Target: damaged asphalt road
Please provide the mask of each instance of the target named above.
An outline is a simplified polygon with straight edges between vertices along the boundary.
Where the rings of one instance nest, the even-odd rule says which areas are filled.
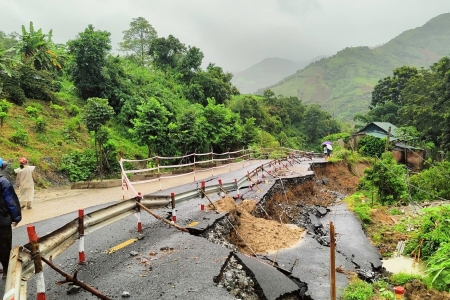
[[[54,260],[62,269],[70,273],[78,269],[78,278],[112,298],[145,299],[308,299],[320,300],[328,299],[330,294],[329,261],[330,250],[327,246],[328,225],[330,220],[335,224],[337,241],[336,266],[346,271],[358,271],[369,276],[381,268],[380,256],[365,236],[360,221],[340,203],[340,195],[335,198],[338,204],[327,209],[319,206],[305,208],[304,213],[296,217],[297,223],[308,229],[298,244],[292,248],[280,250],[275,254],[254,258],[234,252],[237,248],[226,241],[226,236],[232,228],[227,219],[227,215],[199,210],[200,204],[206,201],[200,198],[177,205],[177,224],[190,229],[191,234],[183,233],[145,214],[142,215],[143,235],[136,234],[136,217],[129,217],[86,236],[85,241],[87,265],[77,266],[78,248],[77,243]],[[304,161],[299,163],[305,171],[303,175],[287,176],[276,178],[259,178],[267,184],[260,184],[257,191],[248,187],[239,190],[243,198],[259,199],[261,206],[265,205],[272,186],[278,188],[281,178],[312,180],[309,164],[323,162],[322,158],[317,161]],[[47,290],[47,299],[98,299],[84,291],[75,290],[68,294],[69,286],[53,284],[63,279],[50,268],[44,267]],[[336,279],[338,295],[348,283],[347,274],[337,272]],[[128,246],[108,255],[109,248],[129,239],[136,240]],[[28,281],[28,297],[33,298],[36,294],[35,279]],[[248,169],[230,172],[227,176],[230,180],[244,176]],[[26,236],[15,235],[13,244],[26,244]],[[167,215],[171,210],[167,208],[153,211],[163,216]],[[225,280],[218,284],[213,279],[220,275]],[[212,201],[218,200],[220,195],[209,195]],[[239,271],[234,274],[224,263]],[[35,224],[38,231],[40,223],[44,221]],[[230,192],[233,197],[238,195],[234,192]],[[233,263],[229,258],[231,254]]]

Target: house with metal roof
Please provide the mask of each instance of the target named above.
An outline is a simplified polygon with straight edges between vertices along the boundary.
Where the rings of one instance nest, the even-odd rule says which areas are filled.
[[[391,146],[393,155],[397,162],[408,166],[409,168],[417,171],[422,169],[425,158],[425,150],[407,145],[405,141],[402,141],[400,136],[397,135],[397,127],[391,123],[387,122],[373,122],[368,124],[356,133],[352,135],[350,143],[353,149],[358,149],[359,140],[368,135],[381,139],[389,137],[389,143]]]

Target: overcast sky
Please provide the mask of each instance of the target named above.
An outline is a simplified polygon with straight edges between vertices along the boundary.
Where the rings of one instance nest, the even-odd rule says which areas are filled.
[[[277,57],[289,59],[297,62],[306,61],[321,55],[331,55],[348,46],[373,46],[385,43],[406,30],[422,26],[433,17],[450,11],[450,0],[127,0],[0,0],[0,30],[6,33],[21,32],[21,26],[33,21],[35,29],[42,28],[45,33],[53,28],[53,40],[57,43],[64,43],[73,38],[90,24],[99,29],[111,32],[112,48],[116,49],[133,18],[144,17],[156,30],[159,37],[166,37],[171,33],[183,43],[200,48],[205,55],[204,63],[213,62],[230,72],[241,71],[269,57]]]

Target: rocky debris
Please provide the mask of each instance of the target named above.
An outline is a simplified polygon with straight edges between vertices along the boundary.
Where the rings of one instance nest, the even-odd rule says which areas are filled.
[[[212,226],[206,231],[200,235],[205,238],[209,241],[213,243],[221,245],[233,251],[237,251],[238,250],[237,246],[229,242],[228,239],[229,234],[233,227],[229,216],[227,216],[222,219]]]
[[[130,256],[136,256],[140,254],[136,251],[131,251],[130,254]]]
[[[66,289],[67,294],[75,294],[79,292],[80,292],[81,289],[82,288],[76,285],[72,285],[74,284],[69,283],[69,286],[67,290]]]
[[[246,273],[242,265],[240,265],[234,257],[231,257],[227,265],[225,266],[222,278],[219,282],[218,286],[223,287],[233,296],[237,299],[259,300],[260,298],[256,293],[254,287],[254,282]]]

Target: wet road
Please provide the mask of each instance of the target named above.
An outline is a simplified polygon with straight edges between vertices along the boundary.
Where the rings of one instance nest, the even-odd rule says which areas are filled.
[[[78,246],[77,242],[53,261],[68,274],[78,270],[78,279],[93,286],[111,298],[121,298],[125,293],[130,299],[236,299],[223,288],[216,286],[213,281],[214,276],[218,275],[223,264],[230,252],[227,248],[210,242],[203,238],[179,231],[146,214],[142,214],[143,234],[136,233],[136,218],[131,216],[85,236],[86,265],[78,266]],[[321,245],[309,235],[304,235],[303,242],[294,247],[278,252],[277,263],[284,268],[291,271],[291,275],[307,285],[307,294],[313,299],[321,300],[329,298],[329,248]],[[334,222],[339,241],[337,247],[336,266],[342,266],[346,270],[353,270],[357,267],[378,266],[381,262],[375,248],[371,247],[362,230],[361,225],[354,215],[346,210],[344,205],[338,205],[326,216],[319,221],[326,225],[330,219]],[[288,282],[282,285],[274,283],[271,277],[283,276],[276,269],[252,259],[246,263],[244,257],[242,263],[258,282],[265,291],[266,299],[276,299],[278,295],[295,290],[295,286]],[[177,225],[186,226],[195,220],[204,221],[206,227],[224,216],[210,212],[200,212],[199,207],[201,203],[207,204],[205,199],[198,198],[177,206]],[[55,285],[54,283],[64,279],[50,268],[44,268],[47,291],[47,299],[98,299],[84,291],[72,294],[67,293],[68,285]],[[35,223],[38,235],[42,236],[77,217],[76,212],[48,220]],[[262,199],[275,180],[261,179],[260,192],[247,188],[240,191],[242,195],[252,198],[257,194]],[[25,226],[14,230],[14,244],[23,244],[27,243]],[[220,176],[222,180],[233,180],[246,174],[247,168],[238,172]],[[28,298],[36,298],[36,288],[35,279],[31,278],[28,283]],[[337,272],[337,284],[340,289],[349,284],[346,275]],[[113,253],[108,253],[110,248],[129,240],[134,240],[131,244]],[[309,162],[297,167],[306,175]],[[181,191],[187,187],[180,187],[159,193],[163,195],[175,190]],[[154,212],[165,216],[169,209],[159,209]],[[211,195],[211,201],[217,200],[219,195]],[[215,184],[218,177],[209,179]],[[99,208],[86,209],[86,213]],[[291,174],[288,176],[303,176]]]

